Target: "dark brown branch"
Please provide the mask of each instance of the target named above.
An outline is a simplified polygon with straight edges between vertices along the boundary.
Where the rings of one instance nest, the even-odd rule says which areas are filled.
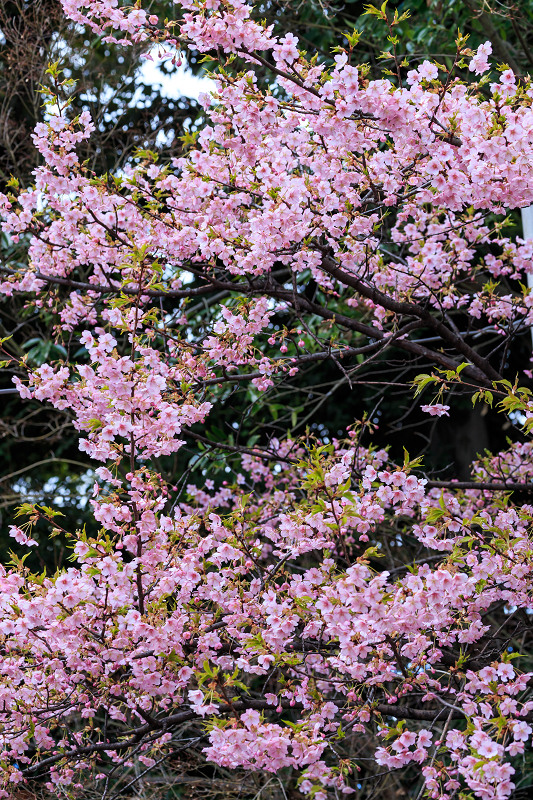
[[[432,710],[411,708],[406,706],[392,705],[379,703],[373,708],[381,714],[394,717],[398,719],[426,721],[434,722],[447,717],[450,715],[452,719],[461,719],[467,716],[464,712],[459,709],[450,709],[449,706],[445,706],[441,709]]]
[[[450,370],[456,370],[460,363],[455,359],[411,340],[397,338],[399,334],[389,334],[355,319],[332,311],[275,283],[271,278],[254,285],[225,282],[205,275],[208,285],[188,289],[161,291],[143,289],[141,294],[154,298],[184,298],[210,294],[214,289],[242,293],[249,296],[261,294],[287,302],[296,312],[305,311],[315,314],[387,345],[391,345]],[[463,372],[478,384],[489,386],[501,377],[482,356],[465,343],[463,339],[438,320],[427,310],[417,305],[393,300],[377,290],[363,284],[354,277],[347,275],[335,266],[330,266],[328,261],[327,271],[338,279],[389,310],[418,318],[422,322],[433,329],[472,362]],[[122,293],[136,297],[140,291],[134,288],[108,287],[97,284],[84,283],[66,278],[48,276],[35,272],[35,277],[46,282],[83,290],[104,293]],[[16,273],[1,266],[0,270],[11,275]]]
[[[155,719],[129,731],[128,738],[116,741],[106,742],[98,742],[73,748],[69,751],[55,754],[21,771],[26,778],[35,773],[48,768],[60,761],[68,762],[85,756],[89,756],[97,753],[118,752],[132,748],[144,740],[156,728],[158,732],[155,738],[185,722],[197,719],[203,719],[194,711],[188,709],[161,719]],[[259,710],[272,710],[272,706],[265,700],[254,699],[250,698],[245,701],[236,701],[229,705],[218,705],[219,712],[222,713],[235,711],[240,712],[250,709]],[[285,709],[301,709],[301,705],[292,706],[289,700],[280,700],[278,704]]]
[[[292,367],[304,364],[331,359],[335,362],[351,356],[369,353],[384,345],[382,341],[379,341],[356,348],[349,347],[343,348],[331,349],[314,353],[308,353],[294,356],[280,360],[283,365],[289,365]],[[194,386],[199,385],[203,386],[245,381],[264,377],[264,374],[260,372],[247,373],[225,374],[223,376],[203,380],[199,379],[193,383]],[[398,332],[397,336],[405,334],[405,328]]]
[[[139,296],[139,288],[129,288],[118,286],[96,284],[78,281],[71,279],[45,275],[39,272],[31,273],[38,279],[47,283],[65,286],[69,288],[95,292],[102,294],[123,294],[133,296]],[[164,291],[147,289],[142,289],[141,294],[154,298],[160,298],[169,297],[181,299],[208,294],[215,289],[221,289],[233,291],[244,291],[249,288],[247,284],[237,285],[219,282],[215,279],[211,279],[209,284],[199,287],[180,290],[168,290]],[[16,272],[0,265],[0,271],[9,275],[16,275]]]
[[[339,314],[312,302],[300,294],[296,295],[292,292],[281,287],[277,288],[264,288],[263,293],[274,298],[283,300],[291,305],[296,310],[306,311],[332,321],[348,329],[353,330],[373,339],[384,341],[390,338],[391,345],[441,366],[446,369],[455,370],[461,363],[441,352],[430,349],[419,343],[406,339],[395,339],[393,334],[388,335],[381,330],[352,318]],[[492,387],[492,381],[488,380],[484,372],[474,365],[469,365],[464,370],[464,374],[480,385]]]
[[[533,492],[533,483],[506,482],[474,481],[428,481],[426,485],[428,489],[438,488],[454,490],[475,490],[498,491],[516,491]]]
[[[417,317],[441,336],[444,341],[448,341],[457,351],[463,355],[487,378],[491,381],[501,380],[501,376],[484,357],[466,343],[463,338],[449,328],[432,314],[430,310],[415,303],[395,300],[376,288],[367,285],[357,278],[342,271],[332,259],[326,256],[322,260],[322,266],[325,271],[340,282],[356,290],[359,294],[384,308],[397,314]]]
[[[226,443],[212,441],[194,432],[184,429],[181,434],[214,448],[218,448],[228,452],[239,453],[244,453],[267,460],[273,460],[288,463],[297,463],[299,459],[292,459],[287,457],[283,457],[275,452],[257,448],[253,449],[243,446],[224,444]]]

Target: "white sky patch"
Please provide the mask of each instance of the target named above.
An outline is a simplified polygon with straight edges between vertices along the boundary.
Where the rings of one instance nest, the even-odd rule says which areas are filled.
[[[215,86],[213,81],[208,78],[194,75],[183,57],[181,66],[173,70],[172,74],[168,75],[160,69],[159,48],[154,46],[151,53],[153,60],[143,59],[137,74],[140,81],[158,88],[161,95],[166,98],[177,99],[183,96],[197,100],[200,93],[214,91]]]

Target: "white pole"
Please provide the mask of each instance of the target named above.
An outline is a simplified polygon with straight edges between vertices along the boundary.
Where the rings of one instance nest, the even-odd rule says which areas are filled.
[[[533,205],[521,209],[523,232],[523,239],[533,239]],[[529,289],[533,291],[533,272],[527,271],[527,284]],[[531,329],[532,345],[533,343],[533,326]],[[533,263],[532,268],[533,270]]]

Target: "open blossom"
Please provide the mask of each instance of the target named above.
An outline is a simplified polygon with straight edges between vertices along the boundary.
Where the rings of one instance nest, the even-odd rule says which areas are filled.
[[[433,416],[449,416],[449,412],[450,406],[444,404],[436,403],[431,404],[421,405],[421,410]]]
[[[203,717],[209,714],[218,713],[217,705],[213,703],[205,702],[205,696],[203,692],[199,690],[190,690],[188,693],[188,698],[192,709],[202,717]]]
[[[492,46],[489,40],[480,45],[469,63],[469,70],[477,75],[484,73],[489,68],[488,57],[492,52]]]
[[[418,69],[410,70],[407,75],[407,82],[411,85],[417,85],[421,80],[425,80],[429,81],[434,80],[438,77],[438,69],[436,65],[427,60],[424,60]]]
[[[16,526],[10,526],[9,531],[9,535],[16,540],[18,544],[24,545],[29,547],[38,545],[38,542],[34,539],[29,537],[20,527]]]
[[[418,74],[420,79],[424,79],[429,81],[434,80],[438,77],[438,70],[435,64],[434,64],[426,60],[418,67]]]
[[[289,64],[295,61],[298,57],[298,38],[291,33],[288,33],[281,39],[279,44],[274,46],[273,51],[276,56],[281,60]]]

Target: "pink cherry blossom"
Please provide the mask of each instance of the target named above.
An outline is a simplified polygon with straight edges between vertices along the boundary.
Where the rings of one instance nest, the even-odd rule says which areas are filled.
[[[19,545],[25,545],[29,547],[38,545],[38,542],[34,539],[30,538],[20,527],[11,525],[9,529],[9,535],[15,539]]]
[[[75,559],[55,574],[32,575],[21,561],[0,569],[0,707],[1,795],[45,772],[49,792],[76,792],[85,776],[138,760],[150,770],[190,725],[204,732],[203,757],[226,769],[297,772],[301,792],[318,800],[353,792],[358,779],[338,754],[342,739],[375,746],[374,761],[386,770],[409,768],[433,798],[469,793],[484,800],[506,800],[513,790],[513,758],[530,742],[533,702],[527,665],[491,641],[495,609],[532,609],[533,507],[521,499],[504,500],[507,483],[530,484],[533,473],[529,440],[477,460],[466,488],[424,478],[423,464],[373,447],[365,427],[316,439],[289,435],[243,442],[231,392],[244,385],[252,404],[317,359],[331,360],[349,385],[354,375],[347,358],[373,359],[388,347],[430,364],[422,379],[451,402],[421,405],[430,416],[449,416],[455,383],[479,401],[495,401],[533,426],[533,403],[527,391],[505,383],[471,331],[490,342],[533,324],[533,300],[524,279],[531,269],[533,243],[509,236],[502,221],[533,198],[532,93],[507,69],[491,87],[440,77],[430,60],[407,72],[406,86],[389,76],[371,80],[341,50],[330,60],[303,53],[296,37],[262,25],[245,0],[182,0],[179,25],[163,28],[149,9],[101,0],[61,1],[69,20],[120,46],[158,42],[163,58],[187,45],[222,59],[213,97],[201,97],[206,122],[190,150],[162,166],[131,161],[112,180],[89,173],[76,150],[96,129],[87,111],[71,120],[67,104],[33,132],[40,159],[32,186],[0,198],[3,231],[28,247],[27,260],[1,276],[0,291],[7,297],[19,294],[39,312],[57,306],[57,334],[83,346],[83,358],[29,366],[14,381],[22,399],[47,403],[69,414],[83,453],[97,464],[90,503],[97,533],[63,532]],[[160,472],[163,457],[185,453],[192,442],[202,480]],[[56,524],[48,508],[27,504],[28,523],[9,528],[18,545],[35,546],[25,527]],[[468,66],[477,75],[486,71],[492,46],[482,44]],[[215,442],[209,428],[214,410],[223,412],[228,438]],[[212,452],[232,453],[227,470],[210,472]],[[454,322],[458,310],[476,322],[463,337]],[[263,59],[277,78],[276,92],[256,68]],[[305,291],[309,274],[318,288],[313,300]],[[99,717],[121,740],[105,739]]]
[[[436,403],[423,405],[422,404],[421,409],[426,413],[428,413],[432,416],[449,416],[449,412],[450,406],[444,404]]]
[[[486,72],[489,68],[488,57],[492,52],[492,44],[488,41],[479,46],[476,52],[469,63],[469,70],[473,72],[477,75]]]

